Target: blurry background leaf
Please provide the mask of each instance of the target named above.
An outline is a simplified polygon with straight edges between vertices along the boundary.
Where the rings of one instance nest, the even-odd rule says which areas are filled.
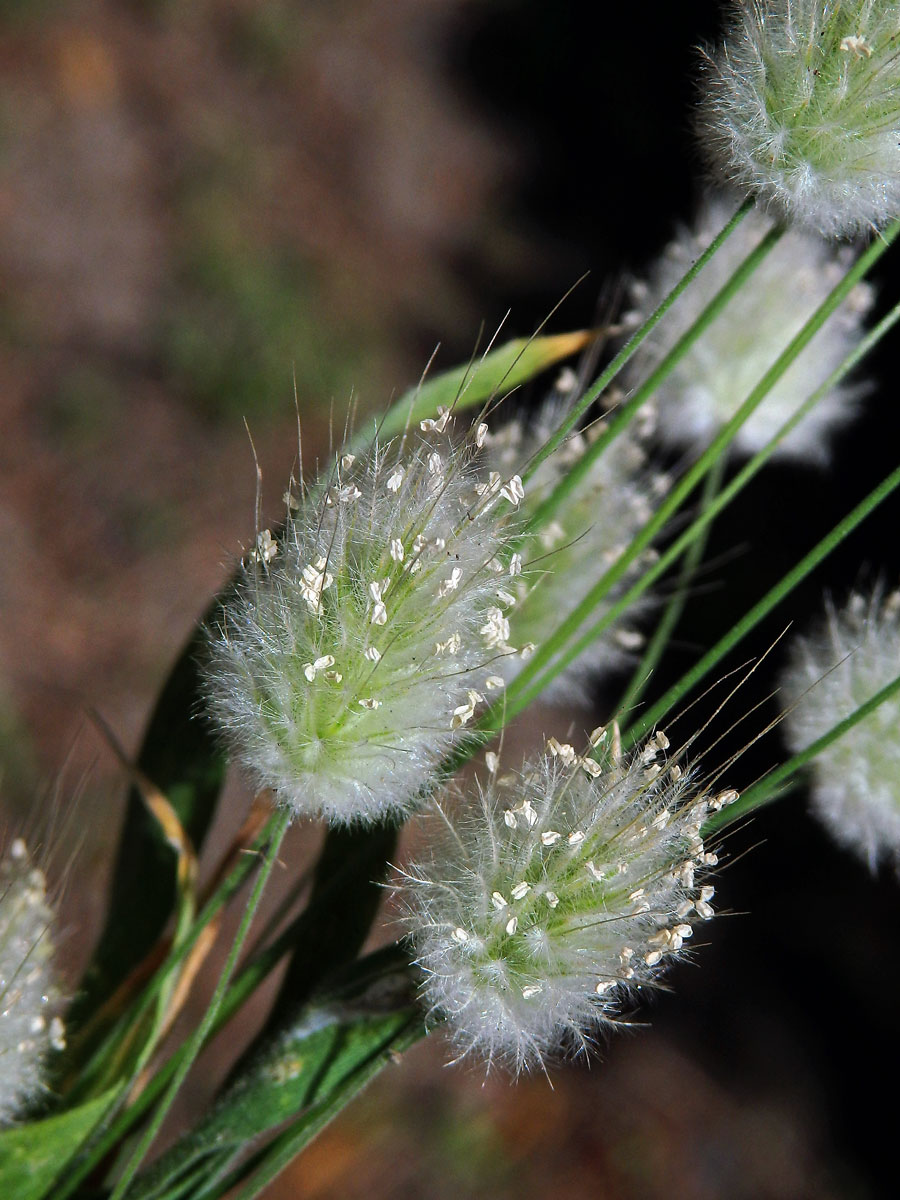
[[[131,788],[109,900],[107,924],[68,1018],[72,1026],[79,1025],[148,953],[164,929],[175,906],[178,857],[138,792]],[[212,729],[200,711],[199,661],[206,636],[201,626],[186,645],[162,691],[147,730],[137,764],[143,773],[167,798],[195,848],[200,847],[212,819],[225,774],[225,758]]]
[[[384,894],[383,883],[396,848],[397,828],[392,825],[378,825],[373,828],[329,829],[317,864],[310,899],[294,926],[295,948],[266,1028],[278,1028],[290,1013],[306,1002],[323,981],[357,956],[365,941]]]

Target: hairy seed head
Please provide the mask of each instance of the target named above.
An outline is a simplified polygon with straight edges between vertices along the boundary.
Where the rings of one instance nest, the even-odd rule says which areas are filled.
[[[45,876],[32,863],[24,842],[18,838],[12,841],[0,860],[0,1126],[9,1123],[25,1108],[42,1097],[44,1090],[44,1065],[49,1052],[64,1048],[64,1032],[61,1020],[55,1013],[59,1000],[51,962],[54,949],[51,931],[54,915],[47,901]]]
[[[709,57],[700,119],[701,137],[716,165],[728,181],[754,193],[780,219],[795,222],[826,236],[851,236],[881,228],[900,214],[900,13],[893,0],[734,0],[722,48]]]
[[[519,479],[496,479],[484,484],[473,471],[469,445],[453,439],[447,413],[407,437],[359,457],[338,453],[330,479],[321,482],[290,516],[283,537],[268,540],[249,557],[237,595],[226,604],[209,638],[208,706],[234,752],[259,787],[268,786],[298,814],[321,815],[336,823],[369,822],[408,812],[440,761],[465,735],[498,660],[511,653],[508,624],[496,595],[509,503],[518,504]]]
[[[546,752],[517,775],[493,775],[473,803],[444,813],[429,855],[409,868],[399,888],[407,909],[406,923],[426,975],[424,993],[434,1013],[446,1020],[460,1055],[477,1055],[521,1070],[532,1067],[563,1046],[585,1048],[593,1032],[611,1025],[635,990],[656,983],[669,961],[683,953],[696,923],[711,917],[713,888],[703,880],[716,858],[704,845],[700,830],[709,810],[736,799],[736,792],[705,796],[692,777],[664,756],[668,740],[659,733],[623,764],[578,755],[573,747],[550,740]]]

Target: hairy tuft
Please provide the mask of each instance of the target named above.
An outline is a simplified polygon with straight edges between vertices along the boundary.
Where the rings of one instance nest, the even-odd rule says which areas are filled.
[[[424,994],[435,1017],[445,1019],[460,1057],[471,1055],[521,1071],[540,1065],[559,1050],[586,1050],[593,1035],[611,1026],[638,989],[656,984],[667,963],[683,954],[696,922],[711,918],[713,887],[702,880],[717,859],[704,845],[700,831],[708,812],[737,798],[734,791],[705,796],[693,778],[665,755],[668,740],[659,733],[625,763],[601,763],[551,739],[545,753],[517,774],[493,774],[471,803],[443,812],[430,853],[410,867],[399,887],[407,912],[405,922],[426,975]]]
[[[64,1048],[64,1030],[60,1018],[54,1013],[60,1002],[52,965],[54,949],[52,930],[54,914],[48,902],[44,873],[33,865],[25,843],[17,837],[0,859],[0,1125],[8,1124],[45,1094],[44,1071],[47,1055]]]
[[[234,754],[258,786],[270,788],[299,815],[322,816],[335,823],[368,823],[408,813],[444,756],[460,741],[489,688],[501,682],[494,664],[509,653],[502,552],[509,510],[522,498],[519,479],[480,481],[472,466],[473,445],[452,438],[448,413],[415,433],[363,456],[339,452],[330,478],[322,481],[292,511],[281,539],[266,532],[248,561],[236,596],[225,606],[211,633],[207,672],[208,707]]]
[[[893,0],[734,0],[722,47],[706,58],[705,91],[699,118],[701,138],[716,166],[728,182],[758,195],[760,202],[780,220],[794,222],[825,236],[849,237],[880,229],[900,214],[900,13]]]

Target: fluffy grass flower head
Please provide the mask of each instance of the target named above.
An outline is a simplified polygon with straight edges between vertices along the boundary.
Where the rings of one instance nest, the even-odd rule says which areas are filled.
[[[339,452],[331,475],[297,503],[279,540],[266,532],[249,558],[238,594],[224,609],[209,641],[208,705],[232,749],[258,786],[273,788],[278,799],[299,814],[323,816],[335,823],[371,822],[406,813],[448,750],[466,734],[466,728],[496,677],[492,664],[511,651],[504,608],[503,565],[499,560],[508,516],[524,494],[518,477],[480,482],[472,467],[472,454],[487,430],[479,425],[465,442],[451,436],[451,416],[445,411],[404,438],[359,457]]]
[[[664,379],[654,397],[660,439],[679,448],[699,448],[710,441],[735,412],[843,276],[853,258],[850,248],[834,249],[819,238],[794,230],[786,233],[704,333]],[[735,434],[733,445],[740,454],[756,454],[830,376],[863,337],[863,320],[874,299],[871,287],[858,283]],[[635,387],[683,335],[770,227],[763,217],[754,213],[745,218],[630,362],[629,379]],[[734,208],[719,196],[706,202],[693,228],[681,230],[656,263],[648,279],[631,287],[636,319],[649,315],[719,232]],[[822,463],[828,460],[828,435],[853,417],[860,388],[840,385],[830,389],[777,446],[776,456]]]
[[[740,0],[734,3],[722,50],[710,60],[701,122],[704,140],[727,181],[754,192],[779,218],[798,223],[827,236],[851,236],[880,228],[900,214],[900,9],[890,0]]]
[[[900,591],[885,597],[880,589],[869,595],[853,594],[844,609],[828,606],[825,619],[810,634],[796,638],[781,684],[786,703],[793,706],[783,721],[791,750],[802,751],[890,683],[900,672]],[[874,872],[880,861],[892,861],[900,872],[900,699],[894,697],[884,702],[817,755],[812,762],[812,807],[837,842],[861,856]]]
[[[711,918],[713,887],[704,880],[717,857],[704,846],[700,831],[708,812],[737,798],[734,792],[705,796],[691,777],[666,757],[667,739],[660,732],[626,762],[579,756],[572,746],[551,740],[545,753],[518,774],[503,776],[496,769],[474,803],[455,814],[443,811],[444,830],[428,856],[409,868],[401,888],[408,909],[407,926],[426,976],[423,992],[434,1013],[445,1019],[461,1056],[472,1054],[520,1070],[539,1065],[558,1049],[585,1048],[594,1032],[610,1025],[637,989],[655,984],[669,961],[683,954],[696,922]],[[597,730],[592,740],[600,746],[605,734]]]
[[[61,1019],[53,1014],[58,998],[51,961],[54,949],[51,930],[54,916],[47,899],[45,876],[32,863],[24,842],[15,838],[0,860],[0,1126],[9,1123],[28,1105],[40,1099],[44,1090],[44,1065],[49,1052],[64,1048],[64,1033]]]

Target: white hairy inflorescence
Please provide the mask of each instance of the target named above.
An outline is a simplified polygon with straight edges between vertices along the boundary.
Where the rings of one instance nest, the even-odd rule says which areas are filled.
[[[804,750],[900,675],[900,592],[885,596],[878,589],[870,598],[855,593],[842,610],[828,604],[825,620],[807,636],[796,637],[781,683],[785,704],[791,706],[783,722],[791,750]],[[859,854],[874,871],[881,860],[891,860],[900,871],[900,699],[893,696],[820,752],[812,761],[812,804],[816,813],[839,843]]]
[[[235,598],[226,604],[211,635],[207,673],[210,710],[240,762],[260,787],[272,787],[279,801],[303,815],[321,815],[336,823],[370,822],[409,811],[444,756],[461,738],[496,677],[496,662],[510,654],[505,565],[500,559],[507,521],[524,494],[518,476],[481,480],[471,467],[472,445],[452,438],[449,413],[442,412],[408,437],[360,456],[338,453],[330,481],[319,483],[290,516],[283,539],[262,535]],[[472,439],[482,441],[485,430],[479,425]]]
[[[51,963],[54,948],[51,927],[55,916],[47,902],[45,876],[31,862],[25,843],[15,838],[0,860],[0,1125],[9,1123],[30,1104],[40,1100],[44,1092],[44,1071],[47,1054],[64,1047],[64,1032],[61,1020],[54,1012],[59,999]]]
[[[471,1054],[521,1070],[533,1067],[558,1050],[586,1047],[595,1032],[611,1024],[635,990],[655,983],[669,961],[683,952],[696,922],[711,918],[713,888],[703,878],[717,858],[703,843],[700,831],[707,814],[737,798],[734,792],[705,795],[691,776],[665,757],[668,740],[660,732],[624,763],[601,763],[551,739],[544,755],[517,774],[492,776],[476,802],[440,814],[444,822],[427,856],[408,868],[399,887],[407,910],[406,923],[425,973],[424,994],[434,1014],[445,1020],[461,1056]],[[598,730],[592,740],[599,745],[605,735]]]
[[[709,58],[700,121],[702,139],[727,181],[756,193],[773,214],[828,236],[850,236],[880,228],[900,214],[900,9],[890,0],[736,0],[720,51]]]
[[[510,589],[517,601],[509,616],[511,639],[519,651],[499,661],[498,670],[509,684],[530,655],[569,616],[624,552],[648,520],[669,482],[664,475],[654,475],[647,466],[645,452],[628,430],[610,443],[594,460],[549,521],[523,541],[516,564],[517,576]],[[647,609],[647,600],[633,605],[547,686],[541,699],[569,703],[584,699],[592,679],[604,672],[622,667],[643,640],[633,623]],[[577,394],[577,379],[570,370],[561,377],[561,383],[530,425],[514,419],[487,437],[485,461],[502,472],[525,468],[559,425]],[[527,499],[521,510],[526,520],[581,461],[604,427],[595,421],[585,432],[574,432],[540,464],[529,482]],[[599,619],[656,556],[649,550],[640,555],[594,610],[594,620]]]
[[[782,237],[723,310],[663,380],[653,397],[660,438],[678,447],[701,448],[720,431],[843,276],[854,256],[849,248],[835,249],[817,237],[791,230]],[[872,288],[860,282],[854,288],[734,435],[733,446],[745,455],[758,452],[828,378],[862,339],[864,318],[873,301]],[[636,387],[690,327],[770,227],[764,218],[754,213],[743,220],[630,361],[627,377]],[[656,263],[647,281],[632,285],[636,321],[649,315],[721,230],[734,207],[721,197],[707,202],[692,229],[682,229]],[[830,388],[774,450],[776,455],[822,463],[829,457],[828,434],[853,417],[860,388],[840,385]]]

